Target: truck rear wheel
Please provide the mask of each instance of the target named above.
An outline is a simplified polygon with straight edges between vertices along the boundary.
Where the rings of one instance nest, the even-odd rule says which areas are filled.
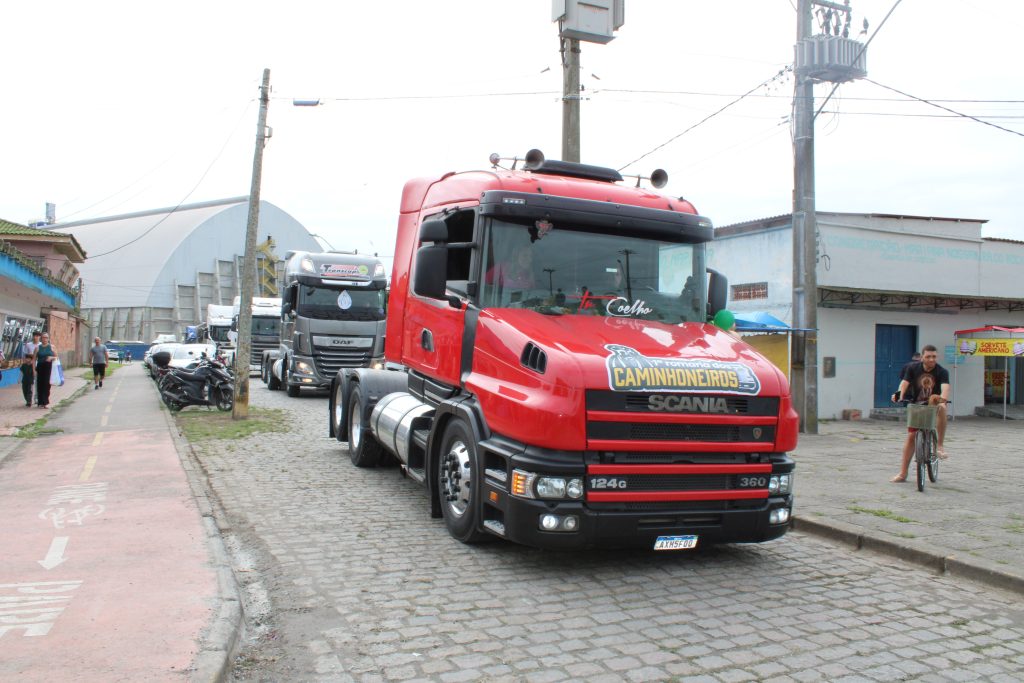
[[[362,468],[374,467],[379,464],[383,450],[379,443],[363,427],[363,416],[365,408],[365,404],[362,398],[360,386],[356,385],[351,390],[348,403],[348,434],[349,452],[352,463],[356,466]]]
[[[442,442],[437,473],[437,489],[446,526],[451,536],[464,543],[477,543],[486,538],[486,534],[479,530],[481,483],[479,457],[471,428],[461,418],[454,418],[446,426]]]
[[[266,362],[268,379],[267,384],[268,389],[272,391],[281,390],[280,382],[274,373],[274,365],[275,361],[267,357]]]

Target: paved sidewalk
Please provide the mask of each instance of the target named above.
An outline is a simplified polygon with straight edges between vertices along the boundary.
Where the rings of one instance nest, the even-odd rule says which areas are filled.
[[[819,533],[859,547],[875,549],[931,567],[1024,593],[1024,510],[1018,481],[1024,460],[1020,445],[1024,431],[1019,422],[977,417],[959,417],[951,423],[945,439],[949,459],[940,463],[939,482],[926,484],[925,492],[917,492],[913,469],[906,483],[892,483],[888,480],[898,472],[900,453],[906,432],[903,422],[871,420],[821,423],[818,436],[802,435],[794,457],[797,462],[795,528],[805,531]]]
[[[0,417],[9,424],[50,415],[45,427],[61,431],[28,439],[0,436],[0,637],[0,680],[43,681],[217,680],[229,661],[240,623],[240,609],[231,573],[201,490],[190,482],[190,465],[180,457],[173,427],[141,365],[122,367],[97,391],[90,384],[71,403],[47,412],[24,407],[19,386],[0,389]],[[70,371],[64,394],[76,392]],[[50,406],[56,406],[62,396],[55,394]]]

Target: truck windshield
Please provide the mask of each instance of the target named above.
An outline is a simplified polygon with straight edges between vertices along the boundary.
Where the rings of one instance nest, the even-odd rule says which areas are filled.
[[[330,320],[361,321],[378,321],[385,319],[385,290],[369,290],[350,288],[333,288],[299,285],[299,292],[296,314],[303,317]]]
[[[479,304],[481,308],[494,307],[529,308],[545,314],[572,314],[626,317],[674,324],[682,322],[704,322],[706,305],[704,245],[675,243],[618,234],[614,235],[588,231],[581,226],[563,227],[540,221],[535,225],[493,220],[485,240]]]
[[[253,335],[259,335],[276,336],[279,334],[281,322],[279,318],[275,317],[253,316],[251,331]]]
[[[209,326],[209,336],[212,341],[223,343],[229,341],[228,333],[230,330],[230,325]]]

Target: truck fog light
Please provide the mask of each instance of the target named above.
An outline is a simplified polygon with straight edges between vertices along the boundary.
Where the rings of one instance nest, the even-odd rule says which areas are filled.
[[[584,491],[583,483],[581,479],[576,478],[568,480],[566,487],[566,495],[570,498],[577,499],[582,498]]]
[[[545,498],[564,498],[566,493],[566,482],[564,478],[550,477],[539,477],[536,482],[536,492],[538,497]]]
[[[788,508],[778,508],[780,509],[775,509],[770,512],[769,520],[770,524],[782,524],[788,522],[790,516],[790,512]]]
[[[562,526],[565,531],[576,531],[579,526],[579,518],[573,515],[565,517],[563,521]]]
[[[543,514],[540,519],[540,525],[543,530],[548,531],[553,531],[557,529],[560,523],[560,520],[558,516],[550,514]]]

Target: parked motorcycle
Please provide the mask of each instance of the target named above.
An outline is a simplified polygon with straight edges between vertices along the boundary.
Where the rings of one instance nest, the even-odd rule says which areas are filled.
[[[189,405],[213,406],[222,411],[230,411],[233,406],[233,377],[229,369],[222,363],[215,359],[207,358],[204,354],[195,367],[188,369],[169,367],[170,353],[166,352],[153,353],[153,361],[160,369],[158,377],[158,386],[161,398],[171,411],[178,411]]]

